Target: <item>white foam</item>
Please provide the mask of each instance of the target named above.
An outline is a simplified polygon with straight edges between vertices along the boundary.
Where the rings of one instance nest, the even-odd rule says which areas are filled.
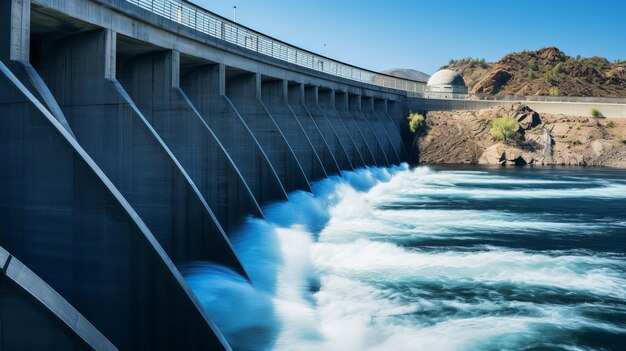
[[[519,285],[530,285],[589,291],[596,294],[621,298],[626,297],[626,280],[619,271],[612,268],[622,266],[621,262],[617,260],[592,256],[582,256],[568,255],[554,256],[509,250],[493,249],[488,251],[472,252],[463,251],[421,252],[407,250],[391,244],[360,239],[351,243],[318,243],[313,249],[313,258],[315,266],[323,274],[332,273],[368,281],[402,282],[407,281],[461,281],[487,283],[509,283]]]
[[[520,232],[600,234],[604,225],[621,225],[614,222],[603,224],[558,221],[541,214],[512,214],[500,211],[410,209],[401,210],[379,209],[381,204],[428,201],[423,196],[446,196],[475,198],[626,197],[617,186],[589,180],[591,188],[549,189],[555,185],[568,184],[569,180],[527,181],[538,188],[502,190],[476,188],[472,186],[492,183],[513,185],[520,181],[484,172],[434,172],[426,168],[408,169],[405,165],[390,170],[370,168],[347,173],[313,184],[313,194],[299,192],[290,194],[290,201],[265,208],[266,220],[250,219],[232,243],[255,284],[250,284],[233,273],[214,266],[189,271],[185,277],[228,340],[241,350],[402,350],[431,349],[435,350],[512,349],[546,337],[548,331],[565,331],[593,327],[623,334],[623,328],[583,317],[577,307],[505,300],[504,296],[467,299],[431,295],[423,286],[481,286],[485,289],[507,285],[522,292],[540,288],[594,295],[599,299],[626,299],[626,281],[623,258],[615,256],[596,256],[583,252],[567,251],[531,252],[493,247],[416,250],[402,247],[393,240],[440,237],[471,238],[491,232],[501,234],[513,225]],[[413,286],[410,295],[404,295],[393,287],[400,284]],[[318,285],[320,290],[312,294],[309,287]],[[263,342],[255,344],[253,338],[261,338]],[[254,335],[250,341],[241,335]],[[558,347],[576,347],[566,343]]]
[[[561,198],[626,198],[626,184],[615,182],[610,183],[602,180],[579,182],[560,180],[537,180],[506,178],[502,176],[456,172],[433,172],[426,168],[416,168],[416,169],[399,173],[391,181],[376,187],[369,192],[370,196],[375,199],[376,203],[418,203],[422,201],[430,202],[438,198],[470,198],[476,200],[488,200],[504,198],[509,199],[538,199]],[[476,185],[491,184],[501,184],[521,185],[508,189],[496,189],[480,187],[471,187],[472,184]],[[549,186],[571,184],[570,188],[554,188]],[[528,185],[545,185],[545,187],[528,187]]]

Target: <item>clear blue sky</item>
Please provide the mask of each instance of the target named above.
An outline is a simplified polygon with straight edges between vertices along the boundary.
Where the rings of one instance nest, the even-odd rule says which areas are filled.
[[[430,74],[453,58],[476,57],[494,61],[510,51],[532,50],[551,45],[557,46],[571,56],[603,56],[611,60],[626,59],[626,1],[622,0],[528,0],[524,1],[492,0],[306,0],[192,0],[193,2],[232,20],[232,6],[237,5],[238,22],[262,32],[301,47],[353,64],[375,70],[397,67],[418,69]]]

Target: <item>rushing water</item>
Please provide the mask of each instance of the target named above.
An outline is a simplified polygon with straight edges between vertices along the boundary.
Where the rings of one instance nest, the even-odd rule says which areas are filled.
[[[520,349],[593,350],[626,350],[626,171],[590,169],[498,168],[435,169],[402,167],[361,170],[316,183],[313,194],[293,193],[289,201],[266,208],[266,220],[249,219],[233,243],[254,284],[223,268],[204,264],[193,264],[185,272],[188,282],[235,350],[516,350]]]

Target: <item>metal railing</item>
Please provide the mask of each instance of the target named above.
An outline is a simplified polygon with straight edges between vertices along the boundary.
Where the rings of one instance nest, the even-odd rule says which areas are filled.
[[[459,100],[482,101],[530,102],[556,102],[585,103],[620,104],[626,104],[626,98],[614,97],[589,97],[567,96],[538,96],[532,95],[528,96],[518,95],[501,95],[479,94],[469,94],[429,92],[408,92],[407,97],[440,99],[447,100]]]
[[[410,92],[422,92],[427,83],[399,78],[375,72],[337,61],[294,46],[255,31],[226,19],[186,1],[178,0],[125,0],[131,3],[158,15],[211,36],[267,56],[321,72],[340,77],[384,87]]]
[[[568,96],[539,96],[531,95],[527,96],[513,95],[499,95],[477,94],[470,94],[468,99],[475,100],[484,100],[488,101],[492,100],[523,101],[552,102],[563,102],[586,103],[603,103],[626,104],[626,98],[616,97],[590,97]]]

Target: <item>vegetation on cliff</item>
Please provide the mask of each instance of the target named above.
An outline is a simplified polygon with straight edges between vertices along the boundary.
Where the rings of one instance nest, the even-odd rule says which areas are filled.
[[[425,118],[422,114],[415,113],[411,113],[408,118],[409,128],[412,133],[414,133],[423,125]]]
[[[508,116],[502,116],[492,120],[491,127],[489,133],[494,140],[503,141],[514,141],[522,139],[522,134],[518,132],[519,125],[516,119],[512,117]]]
[[[425,122],[413,148],[413,159],[422,163],[455,163],[565,165],[584,165],[626,167],[626,120],[544,114],[540,115],[525,105],[515,104],[476,111],[430,111],[426,116]],[[494,126],[503,129],[503,133],[509,135],[508,140],[504,140],[499,133],[493,133]],[[510,137],[512,131],[523,136],[514,138]]]
[[[596,108],[592,108],[591,111],[591,115],[596,118],[604,117],[603,116],[603,114]]]

